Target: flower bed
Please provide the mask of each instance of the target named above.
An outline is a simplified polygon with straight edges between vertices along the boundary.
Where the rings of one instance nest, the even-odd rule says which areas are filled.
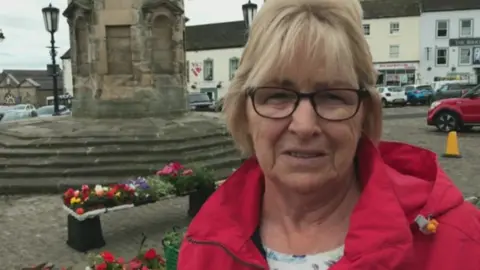
[[[215,187],[214,178],[212,172],[202,168],[187,168],[176,161],[166,165],[154,175],[146,177],[139,177],[122,183],[105,186],[99,185],[92,186],[84,185],[78,190],[69,189],[64,193],[62,198],[64,207],[71,215],[79,219],[100,214],[109,211],[113,211],[155,202],[161,199],[171,196],[177,196],[186,195],[197,190]]]
[[[143,236],[138,255],[131,259],[127,260],[121,257],[117,257],[109,251],[104,251],[97,254],[91,254],[87,255],[87,258],[89,266],[84,270],[171,270],[175,270],[177,265],[178,253],[179,248],[184,236],[185,228],[181,229],[175,227],[166,233],[162,239],[162,243],[164,247],[165,259],[153,248],[143,248],[147,237]],[[26,270],[72,270],[72,267],[67,268],[65,267],[59,268],[54,265],[46,263],[41,264],[30,268],[22,268]]]

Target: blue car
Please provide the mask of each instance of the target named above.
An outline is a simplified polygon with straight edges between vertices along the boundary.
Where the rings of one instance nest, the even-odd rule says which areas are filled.
[[[404,88],[405,91],[407,96],[407,102],[413,105],[416,104],[428,104],[431,100],[432,96],[434,92],[433,88],[429,85],[405,85]]]

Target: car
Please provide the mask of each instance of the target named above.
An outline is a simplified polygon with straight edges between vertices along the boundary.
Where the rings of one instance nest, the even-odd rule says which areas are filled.
[[[28,119],[37,116],[30,112],[23,110],[10,110],[5,113],[4,114],[0,121],[1,123],[8,122],[16,121],[21,120]]]
[[[461,97],[468,92],[468,91],[476,86],[476,84],[458,83],[447,83],[442,86],[436,91],[432,97],[432,102],[444,99],[451,98],[457,98]]]
[[[432,102],[427,114],[427,124],[430,126],[434,126],[439,130],[444,132],[457,131],[466,131],[470,130],[475,126],[480,126],[480,85],[470,90],[461,97],[444,99]]]
[[[11,107],[10,110],[21,111],[22,111],[29,114],[33,117],[37,116],[37,114],[35,106],[31,104],[18,104]]]
[[[191,110],[202,111],[213,111],[214,109],[214,103],[206,93],[191,93],[188,95],[189,105]]]
[[[407,102],[407,96],[404,90],[399,86],[386,86],[382,87],[377,87],[377,90],[380,94],[383,107],[387,107],[388,105],[395,104],[403,106],[405,106]]]
[[[433,94],[433,89],[431,85],[407,85],[403,87],[403,88],[407,95],[407,102],[411,104],[428,104]]]
[[[37,113],[39,117],[52,116],[54,116],[54,106],[52,105],[46,105],[48,106],[43,106],[37,109]],[[59,105],[59,115],[70,115],[71,113],[71,111],[64,105]]]

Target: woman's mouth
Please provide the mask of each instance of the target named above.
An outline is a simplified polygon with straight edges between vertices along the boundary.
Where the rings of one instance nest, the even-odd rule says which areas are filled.
[[[286,154],[292,157],[305,159],[316,158],[320,157],[325,156],[325,153],[321,152],[305,151],[287,151]]]

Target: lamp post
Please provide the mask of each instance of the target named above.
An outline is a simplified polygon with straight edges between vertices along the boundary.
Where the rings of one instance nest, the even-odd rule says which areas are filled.
[[[51,40],[50,41],[50,46],[46,48],[50,48],[50,52],[52,63],[52,74],[53,84],[54,106],[54,115],[59,115],[59,107],[58,90],[57,79],[58,75],[56,63],[56,53],[57,55],[55,44],[55,40],[54,35],[58,28],[59,9],[54,7],[50,4],[49,6],[42,9],[42,10],[46,31],[50,33]]]
[[[249,29],[251,26],[253,19],[256,14],[258,5],[254,3],[251,3],[251,0],[249,0],[247,4],[242,5],[242,8],[244,20],[247,28]]]

